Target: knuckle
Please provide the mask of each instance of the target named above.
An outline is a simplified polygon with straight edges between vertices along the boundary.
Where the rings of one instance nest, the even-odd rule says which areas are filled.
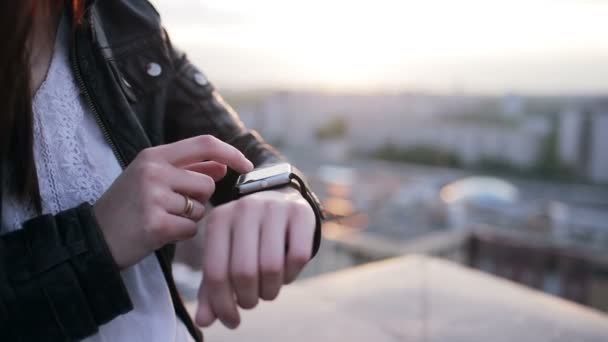
[[[209,236],[217,234],[220,229],[223,229],[214,220],[214,219],[209,216],[206,222],[204,227],[205,231],[205,238],[208,238]]]
[[[154,206],[161,206],[169,201],[169,193],[165,191],[159,187],[155,186],[154,186],[147,188],[147,194],[144,196],[148,197],[143,201],[148,202]]]
[[[146,148],[139,152],[137,159],[138,159],[145,162],[147,161],[151,161],[155,159],[155,153],[156,155],[154,148]]]
[[[209,269],[204,275],[210,287],[215,288],[216,288],[223,285],[227,281],[227,277],[225,273],[212,269]]]
[[[154,182],[160,179],[162,175],[162,168],[155,163],[150,161],[151,162],[145,162],[140,165],[139,170],[139,175],[142,181],[147,182]]]
[[[216,189],[216,185],[214,180],[210,177],[208,177],[209,179],[209,193],[214,193]]]
[[[284,205],[281,201],[275,200],[268,200],[265,205],[267,210],[272,213],[275,213],[284,209]]]
[[[209,228],[213,230],[224,229],[230,229],[229,225],[230,221],[231,214],[235,211],[236,207],[235,203],[239,201],[233,201],[213,208],[209,213],[206,224]]]
[[[238,283],[249,285],[253,284],[253,283],[256,279],[257,274],[256,273],[252,268],[248,268],[242,267],[233,270],[232,275],[231,275],[235,282]]]
[[[226,228],[224,224],[223,215],[217,211],[219,209],[214,209],[210,215],[209,216],[207,221],[206,228],[209,232],[221,230]]]
[[[197,221],[202,219],[205,215],[205,206],[201,204],[199,205],[198,205],[193,216]]]
[[[209,194],[213,193],[215,190],[215,182],[212,178],[207,175],[201,175],[201,179],[202,181],[200,182],[203,192]]]
[[[254,199],[255,198],[249,197],[243,197],[243,198],[235,202],[235,208],[238,212],[251,211],[257,211],[261,209],[264,204],[262,201]]]
[[[199,143],[205,147],[210,148],[217,144],[218,140],[217,138],[212,135],[206,134],[207,135],[203,135],[199,136]]]
[[[239,212],[243,212],[244,210],[248,210],[251,206],[252,204],[250,198],[247,197],[243,197],[235,202],[235,210],[237,210]]]
[[[280,263],[276,262],[271,262],[273,263],[266,263],[262,265],[261,266],[261,271],[264,276],[271,277],[276,277],[280,275],[282,271],[282,266]]]
[[[184,232],[185,237],[190,238],[191,238],[197,235],[198,229],[198,228],[197,224],[193,221],[188,221],[185,226],[185,234]]]

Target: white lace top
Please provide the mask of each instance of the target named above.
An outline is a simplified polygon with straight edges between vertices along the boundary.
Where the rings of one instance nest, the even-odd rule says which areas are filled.
[[[76,206],[83,202],[94,203],[109,187],[122,170],[116,158],[104,137],[80,91],[71,69],[69,58],[69,29],[67,21],[63,18],[59,27],[51,64],[47,76],[33,99],[35,160],[41,195],[43,213],[53,214]],[[190,337],[183,323],[176,317],[170,293],[156,257],[152,254],[137,264],[121,273],[134,307],[132,311],[115,319],[100,327],[99,333],[84,341],[140,341],[144,342],[191,341]],[[5,225],[10,230],[20,229],[21,223],[34,216],[31,203],[18,203],[15,199],[3,194],[4,203],[2,217]]]

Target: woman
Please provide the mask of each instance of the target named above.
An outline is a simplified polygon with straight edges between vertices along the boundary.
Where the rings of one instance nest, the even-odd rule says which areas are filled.
[[[246,173],[259,166],[278,162],[280,157],[253,132],[248,131],[203,76],[169,40],[153,7],[147,1],[112,0],[96,1],[3,1],[0,5],[0,32],[5,39],[0,58],[0,208],[2,228],[0,238],[0,341],[176,341],[203,340],[178,295],[170,271],[175,242],[195,236],[198,221],[208,215],[203,258],[204,281],[200,288],[195,322],[207,327],[217,319],[232,329],[240,323],[238,308],[251,309],[260,299],[273,300],[283,285],[292,281],[318,248],[321,213],[314,196],[304,196],[293,187],[262,191],[234,200],[231,194],[238,173]],[[207,200],[218,206],[212,210],[204,210]]]

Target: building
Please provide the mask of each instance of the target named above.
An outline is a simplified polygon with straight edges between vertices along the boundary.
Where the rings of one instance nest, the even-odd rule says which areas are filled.
[[[576,171],[580,174],[593,181],[599,183],[608,183],[608,104],[601,101],[583,106],[579,109],[568,109],[559,114],[558,147],[558,155],[562,163]]]
[[[608,183],[608,107],[603,111],[595,113],[592,118],[590,145],[590,156],[588,168],[588,174],[589,178],[596,182]]]

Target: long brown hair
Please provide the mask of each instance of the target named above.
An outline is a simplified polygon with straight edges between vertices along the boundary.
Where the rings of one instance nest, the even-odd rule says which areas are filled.
[[[49,4],[44,1],[34,0],[21,0],[17,1],[0,1],[0,37],[3,37],[3,45],[0,51],[0,178],[7,186],[4,190],[22,200],[32,199],[40,212],[40,200],[33,148],[33,121],[31,91],[30,52],[28,41],[32,29],[35,11],[42,10],[42,6]],[[82,14],[84,0],[72,0],[75,22],[80,21]],[[61,0],[45,0],[50,1],[63,1]]]

